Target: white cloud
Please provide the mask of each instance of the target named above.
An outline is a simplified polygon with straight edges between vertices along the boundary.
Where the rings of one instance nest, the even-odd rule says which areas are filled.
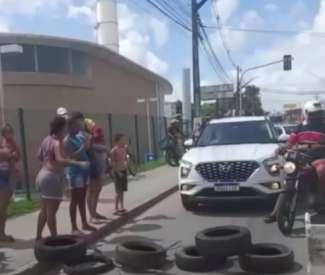
[[[152,17],[149,21],[149,27],[153,33],[154,35],[155,42],[159,48],[160,47],[161,47],[165,45],[165,44],[168,40],[169,36],[169,32],[167,24],[165,20],[160,20],[156,18]]]
[[[68,17],[75,18],[83,18],[87,20],[89,24],[94,26],[96,22],[96,19],[95,12],[91,7],[87,6],[78,6],[70,5],[68,8]]]
[[[274,3],[270,2],[272,3],[268,3],[264,6],[265,10],[269,11],[270,12],[274,12],[278,10],[278,6]]]
[[[225,28],[223,31],[224,36],[227,43],[231,50],[235,52],[241,50],[241,51],[246,48],[250,46],[250,43],[254,42],[251,34],[243,32],[236,32],[229,30]],[[241,16],[239,27],[242,28],[252,28],[250,27],[258,28],[264,26],[264,20],[256,11],[252,10],[248,10]],[[210,38],[214,47],[216,51],[220,53],[224,51],[222,42],[220,38],[219,31],[214,32],[216,33],[211,34]]]
[[[10,15],[14,15],[18,14],[27,15],[31,16],[36,14],[38,12],[43,9],[51,9],[56,8],[62,5],[63,6],[67,6],[70,2],[72,0],[50,0],[52,1],[44,0],[0,0],[0,7],[3,7],[0,12],[3,14]]]
[[[119,16],[120,51],[121,54],[138,63],[159,74],[166,75],[169,66],[167,62],[159,57],[153,50],[153,41],[159,47],[163,46],[168,41],[169,33],[166,23],[160,21],[154,17],[150,17],[145,20],[138,14],[134,12],[125,4],[119,4],[118,8]],[[157,29],[153,29],[155,25]]]
[[[1,18],[0,19],[0,32],[10,32],[10,24],[8,20]]]
[[[167,62],[162,60],[156,55],[153,52],[149,51],[146,54],[146,59],[147,67],[151,70],[160,74],[165,75],[168,69],[168,64]]]
[[[222,17],[224,23],[228,23],[227,22],[238,8],[239,0],[217,0],[219,1],[214,0],[212,1],[216,1],[216,7],[218,12]]]
[[[251,74],[259,76],[256,82],[259,86],[263,87],[280,89],[294,91],[319,90],[323,90],[325,82],[325,69],[322,60],[325,60],[325,47],[324,38],[310,35],[306,32],[302,32],[296,36],[284,39],[279,43],[269,49],[256,51],[253,55],[246,58],[253,64],[261,64],[282,58],[283,54],[292,54],[294,58],[293,65],[293,70],[289,72],[284,72],[281,65],[269,67]],[[309,96],[298,96],[293,94],[283,95],[275,95],[267,94],[263,95],[264,102],[269,109],[275,106],[281,107],[283,103],[299,103],[311,98],[315,95],[311,92]],[[313,21],[310,31],[325,31],[325,0],[321,0],[320,7]]]

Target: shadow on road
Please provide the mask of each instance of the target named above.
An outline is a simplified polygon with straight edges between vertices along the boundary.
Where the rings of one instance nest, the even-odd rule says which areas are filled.
[[[146,232],[158,230],[162,228],[162,226],[157,224],[134,224],[133,226],[121,228],[116,231],[117,233],[128,232],[140,233],[141,232]]]
[[[11,243],[0,243],[0,249],[4,249],[9,248],[7,249],[21,250],[30,249],[34,247],[35,241],[34,239],[27,240],[15,239],[15,242]]]
[[[198,207],[192,214],[199,216],[232,217],[262,217],[270,213],[271,209],[270,205],[264,204],[259,204],[248,202],[243,203],[239,202],[237,203],[223,203],[217,204],[213,206],[207,206],[203,205]]]
[[[148,216],[142,219],[137,220],[137,222],[140,221],[152,221],[167,220],[176,220],[176,217],[171,217],[164,215],[158,215],[154,216]]]
[[[98,244],[103,244],[114,245],[118,244],[122,242],[133,240],[147,241],[150,242],[161,242],[162,240],[160,239],[144,237],[136,235],[126,235],[124,236],[116,237],[109,240],[103,240]]]

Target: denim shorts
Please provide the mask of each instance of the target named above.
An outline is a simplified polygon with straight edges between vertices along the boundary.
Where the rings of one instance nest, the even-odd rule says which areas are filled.
[[[10,175],[9,171],[1,171],[0,169],[0,189],[11,189],[10,179]]]
[[[69,183],[71,189],[83,188],[87,187],[89,180],[89,173],[77,173],[75,174],[67,174],[67,179]]]

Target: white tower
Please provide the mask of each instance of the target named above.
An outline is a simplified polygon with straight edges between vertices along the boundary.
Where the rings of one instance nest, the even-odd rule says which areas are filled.
[[[116,52],[120,51],[119,50],[119,38],[118,31],[117,8],[117,0],[97,0],[96,14],[97,22],[97,42],[102,45]]]
[[[183,91],[182,95],[183,109],[183,119],[187,121],[191,122],[192,118],[191,111],[191,85],[190,69],[186,68],[184,69],[183,70]]]

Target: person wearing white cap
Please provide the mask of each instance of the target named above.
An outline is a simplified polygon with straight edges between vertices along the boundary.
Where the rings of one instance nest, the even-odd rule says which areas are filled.
[[[309,134],[311,139],[316,135],[320,133],[325,135],[325,130],[324,111],[321,102],[316,100],[313,100],[306,103],[303,110],[305,115],[305,122],[299,125],[294,133],[290,135],[288,143],[282,147],[279,148],[276,153],[279,154],[283,154],[287,150],[291,148],[297,143],[296,138],[298,134],[304,132]],[[310,152],[313,157],[314,161],[312,165],[317,173],[318,179],[323,190],[320,191],[325,191],[325,153],[324,148],[320,148],[316,151]],[[283,193],[281,193],[278,198],[277,202],[271,214],[265,218],[265,223],[271,223],[276,221],[276,217],[278,209],[280,202],[284,197]]]
[[[68,110],[64,107],[59,107],[56,112],[57,116],[60,116],[65,118],[68,119]]]

